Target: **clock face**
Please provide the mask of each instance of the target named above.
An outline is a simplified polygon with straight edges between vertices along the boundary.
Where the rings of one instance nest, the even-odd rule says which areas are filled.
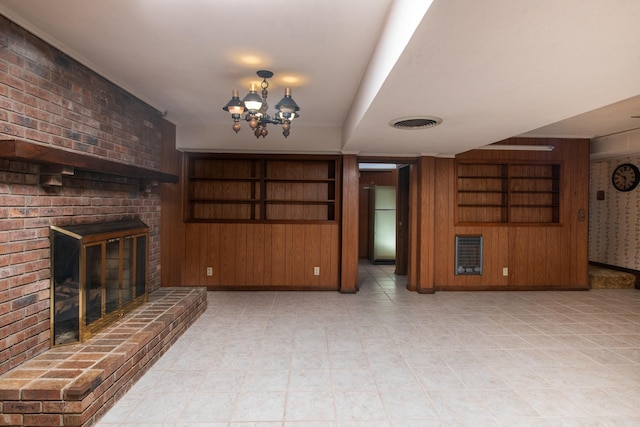
[[[626,192],[632,190],[636,188],[640,182],[640,173],[639,169],[635,165],[626,163],[627,164],[622,164],[616,167],[612,175],[612,184],[617,190]]]

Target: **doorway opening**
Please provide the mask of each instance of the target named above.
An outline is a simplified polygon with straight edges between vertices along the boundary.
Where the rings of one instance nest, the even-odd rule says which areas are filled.
[[[359,160],[359,229],[358,233],[359,259],[368,261],[373,264],[394,264],[396,275],[406,275],[408,271],[409,237],[409,188],[410,166],[409,162],[384,159]]]

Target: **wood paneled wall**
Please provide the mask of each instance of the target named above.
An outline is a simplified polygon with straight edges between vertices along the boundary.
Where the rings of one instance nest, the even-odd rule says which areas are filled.
[[[180,176],[180,182],[176,184],[164,183],[160,185],[161,210],[160,215],[160,249],[161,253],[160,268],[161,286],[165,287],[178,285],[182,283],[182,272],[185,255],[185,247],[182,196],[182,183],[184,179],[181,175],[182,171],[182,154],[175,149],[176,126],[163,119],[162,124],[162,133],[163,137],[160,164],[160,168],[162,172],[174,174]]]
[[[509,144],[552,145],[556,148],[550,152],[528,151],[498,151],[476,150],[456,156],[460,160],[497,161],[537,161],[560,162],[561,167],[560,186],[560,216],[558,224],[481,224],[465,225],[456,223],[456,180],[455,159],[435,159],[436,176],[435,185],[436,222],[434,239],[437,250],[435,261],[435,290],[479,289],[588,289],[587,265],[588,220],[589,140],[513,138],[504,142]],[[483,274],[479,276],[454,275],[455,235],[482,235],[484,242]],[[508,267],[508,276],[503,276],[503,270]]]
[[[443,290],[502,289],[588,289],[587,277],[589,148],[587,140],[528,139],[514,138],[504,142],[511,144],[548,144],[556,146],[552,152],[475,150],[457,156],[457,160],[497,162],[550,162],[561,165],[559,223],[541,224],[458,224],[456,190],[456,159],[424,157],[410,167],[410,227],[408,288],[420,292]],[[356,292],[358,276],[358,168],[356,156],[346,154],[343,158],[339,200],[342,204],[337,221],[324,223],[217,222],[213,223],[183,223],[182,210],[183,189],[180,185],[162,184],[162,286],[206,286],[212,289],[315,289]],[[482,235],[484,240],[483,274],[479,276],[454,275],[454,248],[456,234]],[[320,267],[320,276],[314,276],[314,267]],[[212,276],[206,276],[207,266],[212,268]],[[509,275],[502,275],[506,266]]]
[[[283,289],[338,290],[339,242],[339,226],[335,224],[208,223],[187,223],[185,237],[187,243],[182,284],[186,286],[206,286],[210,289]],[[314,267],[320,267],[320,275],[314,275]],[[207,267],[212,267],[212,276],[207,276]]]
[[[434,289],[434,263],[438,261],[436,251],[440,252],[435,243],[435,209],[436,205],[434,200],[436,185],[436,163],[434,157],[421,157],[417,166],[411,166],[410,185],[410,199],[409,252],[409,267],[407,288],[422,293],[432,293]]]
[[[359,181],[358,176],[358,164],[356,155],[344,155],[342,163],[343,168],[342,179],[342,205],[341,228],[340,291],[344,293],[353,293],[357,291],[358,285],[358,185]]]

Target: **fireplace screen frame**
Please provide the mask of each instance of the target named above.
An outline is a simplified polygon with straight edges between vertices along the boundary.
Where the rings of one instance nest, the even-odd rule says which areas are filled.
[[[83,342],[133,309],[147,302],[149,242],[149,227],[139,219],[121,221],[63,226],[50,226],[51,252],[51,280],[50,341],[52,347]]]

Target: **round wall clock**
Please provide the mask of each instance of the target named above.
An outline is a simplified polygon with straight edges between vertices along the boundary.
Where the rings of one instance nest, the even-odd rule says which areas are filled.
[[[629,163],[621,164],[616,167],[612,175],[612,185],[618,190],[624,192],[630,191],[636,188],[640,182],[640,171],[637,166]]]

